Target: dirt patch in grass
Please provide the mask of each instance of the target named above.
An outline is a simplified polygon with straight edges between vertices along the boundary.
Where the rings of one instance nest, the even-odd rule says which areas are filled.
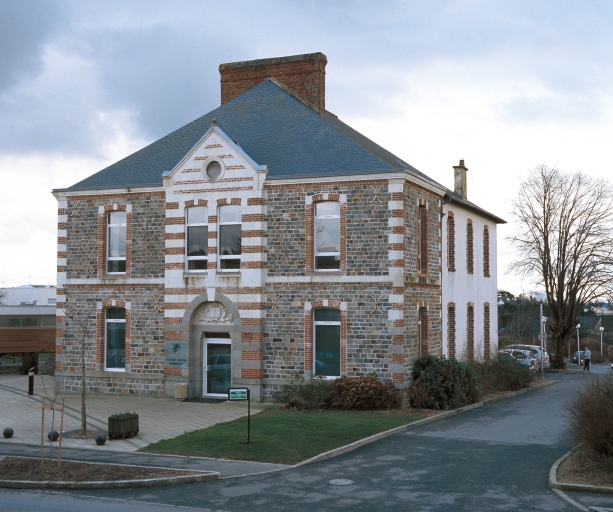
[[[0,480],[23,481],[30,481],[79,482],[87,482],[129,480],[177,477],[198,474],[194,472],[169,470],[154,468],[100,464],[96,464],[62,461],[59,470],[56,461],[45,460],[41,468],[40,459],[27,458],[6,457],[0,461]]]
[[[593,453],[587,448],[582,446],[576,450],[559,465],[556,477],[559,482],[564,483],[591,485],[613,487],[613,464],[607,465],[601,457]]]

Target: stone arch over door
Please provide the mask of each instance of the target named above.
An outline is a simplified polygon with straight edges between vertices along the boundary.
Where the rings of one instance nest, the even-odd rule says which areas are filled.
[[[189,356],[188,364],[189,372],[189,378],[188,397],[203,396],[203,341],[206,333],[226,333],[230,335],[232,350],[232,379],[236,379],[235,374],[239,365],[234,353],[238,351],[238,357],[240,361],[240,352],[237,348],[241,340],[241,320],[239,312],[234,303],[223,294],[215,292],[202,294],[193,299],[186,309],[182,320],[183,328],[183,341],[188,342]]]

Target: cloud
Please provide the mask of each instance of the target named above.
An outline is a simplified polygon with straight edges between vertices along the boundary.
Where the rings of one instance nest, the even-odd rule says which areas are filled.
[[[16,2],[9,0],[0,0],[0,93],[14,85],[21,79],[35,77],[43,67],[42,54],[44,43],[54,34],[54,30],[61,18],[61,11],[55,1],[51,0],[43,2],[32,0],[20,0]]]

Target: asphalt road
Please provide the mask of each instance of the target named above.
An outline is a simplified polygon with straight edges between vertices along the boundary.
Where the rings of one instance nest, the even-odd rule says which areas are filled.
[[[547,377],[557,381],[556,385],[457,415],[381,441],[328,461],[293,469],[256,476],[166,488],[58,493],[0,490],[0,510],[8,512],[30,510],[95,512],[104,510],[125,511],[156,511],[184,507],[233,511],[296,511],[353,510],[374,511],[385,510],[437,511],[514,510],[573,511],[578,509],[548,488],[548,472],[554,462],[575,444],[568,431],[563,406],[587,375],[551,375]],[[576,494],[571,496],[581,503],[602,507],[613,507],[613,497]],[[349,485],[332,485],[330,480],[350,480]]]

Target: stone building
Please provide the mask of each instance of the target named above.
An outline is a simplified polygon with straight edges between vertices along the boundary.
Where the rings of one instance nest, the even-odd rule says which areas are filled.
[[[58,317],[56,374],[67,391],[81,389],[78,324],[70,320],[95,305],[86,342],[87,386],[91,391],[166,396],[222,396],[230,386],[250,387],[253,399],[265,400],[288,379],[376,374],[381,380],[393,382],[400,391],[409,385],[413,359],[426,352],[442,354],[441,215],[449,190],[343,123],[325,108],[325,55],[320,53],[220,65],[222,106],[75,185],[54,192],[58,202]],[[494,223],[489,238],[496,241]],[[495,270],[495,251],[489,257]]]

